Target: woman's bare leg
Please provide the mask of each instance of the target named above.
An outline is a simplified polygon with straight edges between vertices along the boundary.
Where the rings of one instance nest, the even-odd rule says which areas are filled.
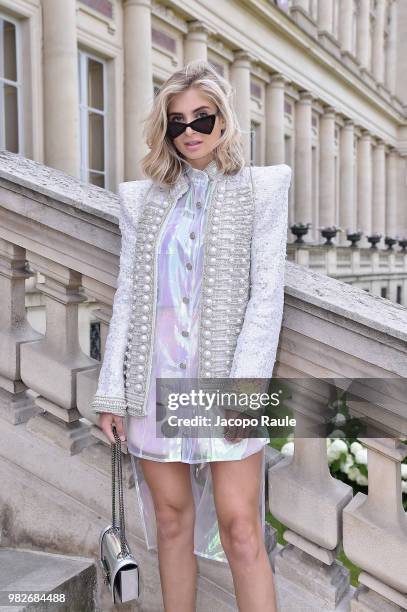
[[[211,462],[211,467],[220,538],[232,572],[239,612],[277,612],[272,570],[263,539],[259,509],[259,499],[261,479],[262,450],[241,460]]]
[[[151,491],[155,509],[157,529],[157,542],[160,576],[165,612],[195,612],[196,601],[197,560],[194,551],[194,535],[195,509],[191,485],[189,464],[178,462],[160,462],[144,459],[136,459],[141,461],[144,477]]]

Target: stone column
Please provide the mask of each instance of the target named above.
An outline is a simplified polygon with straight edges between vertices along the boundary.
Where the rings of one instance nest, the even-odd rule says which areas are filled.
[[[372,211],[372,231],[382,234],[383,238],[382,244],[384,244],[385,222],[385,203],[386,189],[385,154],[385,145],[383,141],[379,140],[373,150],[373,156],[372,160],[373,164],[373,188]]]
[[[355,225],[355,197],[354,180],[355,176],[354,157],[354,122],[347,119],[341,133],[340,154],[340,196],[339,223],[343,230],[340,234],[339,244],[348,244],[346,237],[346,229],[354,231],[358,228]]]
[[[390,5],[390,21],[386,60],[386,68],[387,80],[386,78],[387,85],[391,93],[395,93],[396,87],[396,76],[397,54],[397,12],[398,6],[397,1],[393,0]]]
[[[80,128],[77,43],[76,20],[76,3],[69,0],[42,0],[43,28],[44,95],[44,142],[45,158],[44,163],[79,178],[80,174]]]
[[[320,30],[325,31],[332,33],[333,29],[333,0],[324,0],[322,3],[321,0],[318,4],[318,23]]]
[[[151,109],[153,100],[152,55],[151,30],[151,5],[150,0],[125,0],[124,5],[124,118],[125,162],[125,180],[135,180],[143,178],[140,163],[141,159],[149,150],[143,136],[143,126],[142,121]]]
[[[366,69],[368,69],[370,64],[370,51],[371,47],[370,30],[370,0],[360,0],[358,21],[357,28],[357,57],[361,64]]]
[[[377,81],[380,83],[384,83],[384,62],[385,58],[384,51],[384,30],[386,10],[386,0],[377,0],[376,20],[373,34],[372,49],[373,56],[372,71]]]
[[[329,226],[335,223],[335,109],[327,105],[320,119],[320,178],[319,201],[319,218],[321,226]]]
[[[299,100],[297,100],[295,118],[295,170],[294,174],[295,186],[295,213],[293,221],[296,223],[314,222],[313,215],[312,194],[312,102],[313,98],[310,92],[306,91],[301,91]]]
[[[354,6],[354,0],[343,0],[340,6],[339,21],[339,33],[340,43],[343,50],[352,53],[352,41]]]
[[[196,21],[188,23],[188,32],[186,36],[184,47],[184,64],[194,60],[207,60],[207,47],[209,31],[202,22]]]
[[[285,162],[285,143],[284,120],[284,106],[285,78],[280,74],[271,75],[270,81],[266,88],[266,165],[280,164]]]
[[[250,164],[250,137],[251,123],[250,100],[250,78],[251,58],[250,54],[242,50],[235,53],[234,61],[231,67],[231,81],[235,91],[235,106],[242,134],[243,149],[246,162]]]
[[[387,172],[386,187],[387,191],[386,206],[386,225],[385,230],[387,235],[394,237],[399,233],[401,233],[401,227],[398,223],[397,213],[398,201],[398,153],[396,149],[392,148],[388,154],[387,163]]]
[[[363,130],[359,143],[358,152],[358,196],[357,225],[364,233],[360,246],[370,246],[366,240],[366,236],[370,234],[372,227],[372,150],[371,136],[367,130]]]

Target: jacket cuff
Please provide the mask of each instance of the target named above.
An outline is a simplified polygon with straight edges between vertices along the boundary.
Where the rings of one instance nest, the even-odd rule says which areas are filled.
[[[97,395],[95,395],[93,400],[90,405],[92,412],[99,413],[106,412],[118,415],[119,416],[126,416],[127,407],[125,399],[122,398]]]

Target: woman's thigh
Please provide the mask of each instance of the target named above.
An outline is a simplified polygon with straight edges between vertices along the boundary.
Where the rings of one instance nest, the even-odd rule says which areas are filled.
[[[211,462],[214,497],[220,531],[228,535],[234,535],[233,531],[241,532],[243,536],[246,529],[254,528],[258,529],[261,527],[259,507],[259,501],[262,473],[262,450],[240,460]]]
[[[154,504],[158,528],[173,532],[189,526],[192,527],[195,519],[195,509],[191,483],[189,464],[178,462],[161,462],[138,458],[141,464],[144,477],[150,489]]]

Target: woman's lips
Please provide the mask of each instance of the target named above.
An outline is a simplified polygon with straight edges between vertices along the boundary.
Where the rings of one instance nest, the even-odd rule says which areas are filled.
[[[202,142],[203,141],[198,141],[200,142],[196,142],[196,144],[185,143],[185,146],[189,149],[195,149],[199,147]]]

